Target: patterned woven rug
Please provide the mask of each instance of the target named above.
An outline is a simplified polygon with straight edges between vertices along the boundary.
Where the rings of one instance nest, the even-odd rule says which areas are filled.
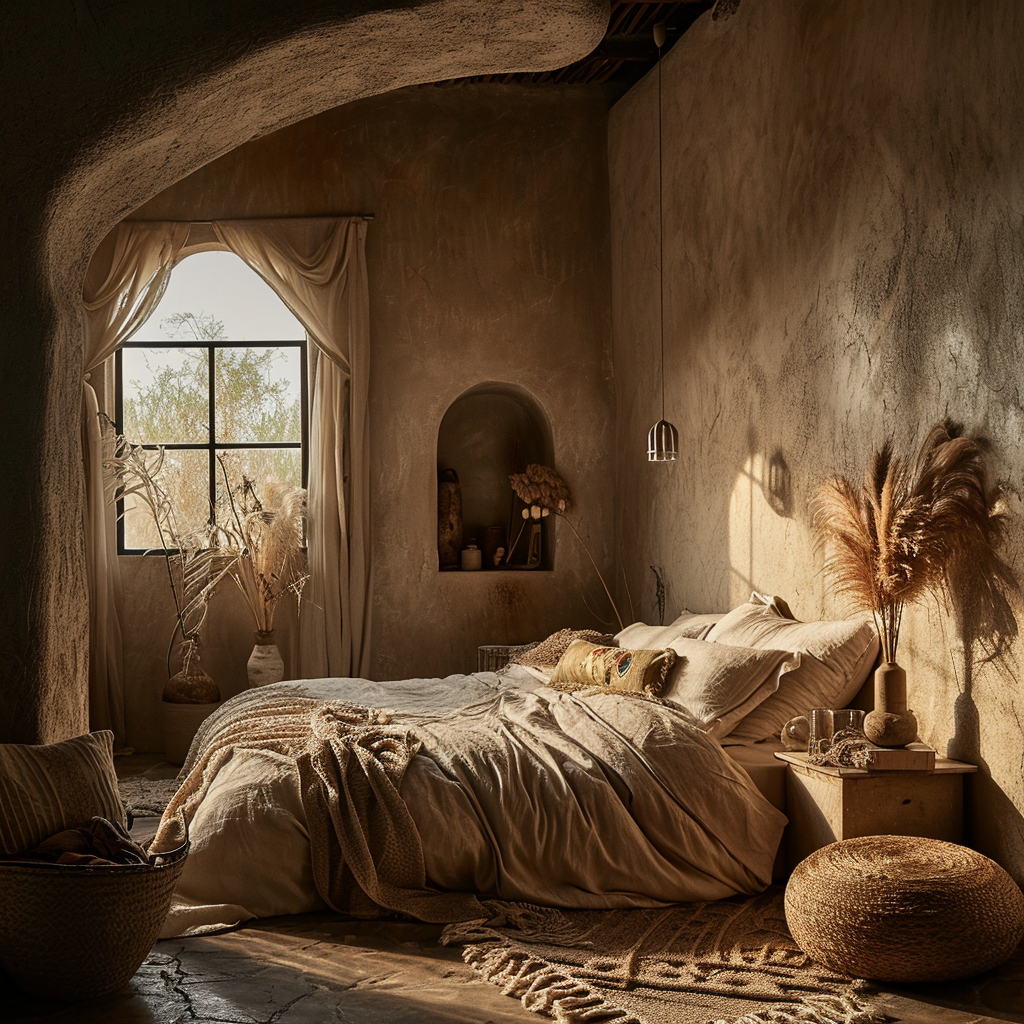
[[[127,811],[135,817],[161,816],[168,803],[179,787],[175,779],[150,779],[142,775],[118,779],[118,790]]]
[[[704,1024],[708,1021],[758,1024],[866,1024],[887,1018],[870,1010],[870,984],[833,974],[813,962],[793,942],[785,923],[781,888],[750,899],[691,904],[659,910],[567,911],[512,904],[487,904],[504,912],[507,922],[501,927],[459,924],[446,927],[442,942],[465,945],[463,956],[483,977],[500,986],[507,995],[519,997],[526,1008],[565,1024]]]

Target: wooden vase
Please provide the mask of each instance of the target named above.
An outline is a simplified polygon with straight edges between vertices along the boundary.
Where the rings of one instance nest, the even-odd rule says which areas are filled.
[[[876,670],[874,676],[874,709],[865,717],[864,732],[870,742],[883,747],[903,747],[917,738],[917,721],[914,713],[906,707],[906,674],[904,669],[895,663],[885,663]]]

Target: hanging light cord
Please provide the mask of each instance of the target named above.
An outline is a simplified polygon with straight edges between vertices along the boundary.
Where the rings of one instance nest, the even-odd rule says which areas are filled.
[[[662,69],[661,65],[662,47],[659,43],[658,48],[658,139],[659,147],[658,151],[659,161],[658,165],[659,177],[659,238],[660,244],[659,267],[660,288],[659,299],[659,314],[661,337],[661,374],[662,420],[665,420],[665,403],[664,336],[665,332],[664,317],[664,240],[663,207],[662,108]]]

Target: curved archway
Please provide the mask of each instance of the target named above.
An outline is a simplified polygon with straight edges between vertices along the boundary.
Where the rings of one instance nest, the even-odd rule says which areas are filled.
[[[81,373],[79,305],[82,281],[91,253],[113,224],[164,187],[240,143],[356,97],[415,83],[468,74],[559,67],[594,48],[607,22],[608,0],[535,0],[510,8],[468,0],[370,0],[346,5],[299,0],[284,6],[270,0],[233,0],[213,6],[202,0],[159,5],[111,5],[87,9],[92,21],[81,24],[64,8],[54,16],[34,5],[19,5],[9,14],[0,77],[10,99],[12,150],[1,171],[6,246],[0,257],[0,293],[6,313],[0,332],[8,358],[0,470],[6,479],[0,507],[7,528],[0,550],[0,567],[8,584],[9,614],[0,619],[0,649],[7,653],[9,674],[0,702],[0,741],[50,741],[87,729],[86,677],[88,604],[83,572],[82,489],[78,438]],[[55,53],[59,69],[39,58]]]

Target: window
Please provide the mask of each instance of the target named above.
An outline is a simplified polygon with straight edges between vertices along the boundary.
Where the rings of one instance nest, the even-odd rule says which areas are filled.
[[[208,251],[188,256],[175,267],[165,293],[148,322],[115,354],[117,430],[134,443],[166,450],[160,478],[174,505],[180,532],[203,528],[213,517],[225,523],[230,513],[224,494],[224,470],[233,491],[239,494],[243,476],[253,480],[260,495],[273,479],[290,486],[306,486],[307,375],[305,330],[273,291],[232,252]],[[119,552],[131,554],[160,548],[160,540],[147,509],[131,507],[129,499],[118,527]]]

